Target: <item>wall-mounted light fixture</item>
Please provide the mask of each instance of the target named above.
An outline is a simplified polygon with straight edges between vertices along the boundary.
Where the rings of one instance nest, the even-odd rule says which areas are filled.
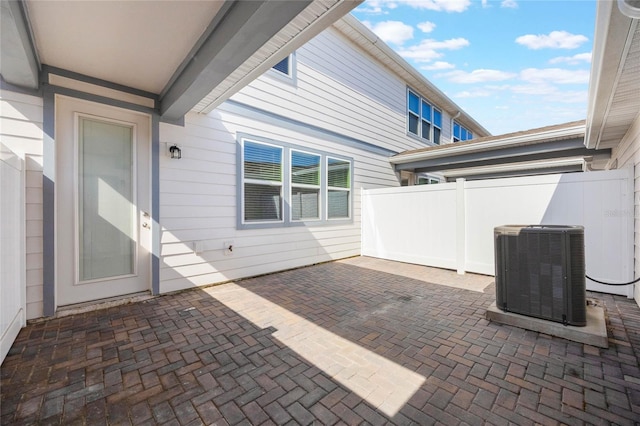
[[[173,145],[169,147],[169,152],[171,160],[172,159],[180,159],[181,157],[181,150],[178,146],[177,144],[173,144]]]

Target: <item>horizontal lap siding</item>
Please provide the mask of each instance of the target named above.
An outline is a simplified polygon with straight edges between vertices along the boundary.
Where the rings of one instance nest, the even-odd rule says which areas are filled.
[[[406,86],[404,82],[382,65],[334,30],[330,29],[320,34],[297,51],[297,79],[293,85],[273,76],[277,71],[269,71],[235,95],[233,100],[295,120],[333,131],[351,137],[397,152],[424,147],[422,141],[406,135]]]
[[[0,136],[4,144],[23,158],[25,166],[25,216],[26,280],[26,310],[27,320],[43,316],[43,277],[42,273],[43,261],[43,239],[42,166],[42,154],[43,137],[42,128],[43,104],[41,98],[7,91],[0,91]]]
[[[167,150],[167,144],[179,143],[183,150],[183,158],[178,161],[160,156],[160,220],[162,225],[160,287],[163,292],[257,275],[360,254],[360,190],[398,186],[398,179],[386,156],[369,152],[363,148],[325,140],[316,133],[300,133],[281,120],[259,119],[225,103],[207,115],[188,114],[184,128],[162,124],[161,130],[162,149]],[[424,146],[421,142],[406,135],[406,86],[403,81],[331,28],[322,33],[297,51],[296,79],[288,82],[271,70],[234,96],[234,101],[289,119],[397,152]],[[245,134],[352,158],[354,162],[353,223],[345,225],[307,226],[246,230],[237,230],[236,141],[238,132]],[[234,248],[231,255],[225,255],[223,244],[232,240]],[[196,244],[201,251],[194,253]]]
[[[634,246],[635,260],[634,265],[636,278],[640,273],[640,116],[638,116],[617,148],[613,149],[611,163],[617,162],[617,168],[634,167],[634,212],[629,212],[634,215]],[[635,300],[640,306],[640,284],[635,284]]]
[[[160,291],[165,292],[241,278],[348,257],[360,254],[360,188],[398,186],[398,181],[387,157],[357,148],[308,136],[272,123],[261,122],[227,110],[223,105],[208,115],[188,114],[185,127],[161,124],[161,151],[165,152],[167,143],[180,143],[183,155],[181,160],[170,160],[166,154],[160,157],[160,198],[161,250]],[[353,224],[297,226],[247,230],[236,230],[236,139],[238,132],[332,154],[353,158],[354,163],[353,212]],[[224,241],[232,241],[234,248],[231,255],[225,255],[223,248]],[[194,253],[196,242],[201,248],[202,252]]]

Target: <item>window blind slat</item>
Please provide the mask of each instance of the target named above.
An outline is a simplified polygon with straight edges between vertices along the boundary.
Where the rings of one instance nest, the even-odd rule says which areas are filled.
[[[320,185],[320,156],[296,151],[292,151],[291,158],[292,158],[291,171],[291,181],[295,184]]]

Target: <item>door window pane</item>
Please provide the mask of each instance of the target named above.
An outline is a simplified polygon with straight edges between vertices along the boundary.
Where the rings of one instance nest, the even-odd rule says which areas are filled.
[[[81,118],[79,122],[78,189],[78,227],[79,280],[84,281],[126,275],[135,273],[136,237],[136,222],[134,190],[133,155],[133,128],[129,126]]]

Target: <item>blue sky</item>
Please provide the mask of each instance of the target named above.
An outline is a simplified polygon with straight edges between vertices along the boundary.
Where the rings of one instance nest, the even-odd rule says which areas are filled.
[[[595,18],[595,0],[571,0],[565,1],[529,0],[367,0],[351,12],[360,20],[482,125],[495,135],[583,119],[586,115],[588,85]]]

